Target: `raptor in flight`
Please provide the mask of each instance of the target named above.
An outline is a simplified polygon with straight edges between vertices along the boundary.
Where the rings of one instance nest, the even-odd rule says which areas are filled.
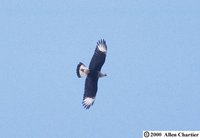
[[[103,39],[97,42],[96,48],[92,58],[89,65],[89,68],[87,68],[84,64],[80,62],[77,66],[76,72],[78,77],[80,78],[86,76],[84,92],[82,104],[83,104],[84,108],[89,109],[93,104],[95,100],[96,95],[98,87],[98,79],[101,77],[107,76],[108,75],[103,73],[102,74],[101,69],[104,63],[106,58],[107,48],[106,41]]]

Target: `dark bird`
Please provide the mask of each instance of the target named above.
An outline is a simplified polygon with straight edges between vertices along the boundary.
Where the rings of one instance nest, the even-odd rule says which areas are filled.
[[[87,68],[84,64],[80,62],[77,66],[76,72],[78,77],[80,78],[86,76],[84,92],[82,104],[83,104],[84,108],[89,109],[93,104],[95,100],[96,95],[98,87],[98,79],[101,77],[107,76],[107,74],[103,74],[101,71],[101,69],[104,63],[106,58],[107,48],[106,41],[103,39],[97,42],[96,48],[92,58],[89,65],[89,68]]]

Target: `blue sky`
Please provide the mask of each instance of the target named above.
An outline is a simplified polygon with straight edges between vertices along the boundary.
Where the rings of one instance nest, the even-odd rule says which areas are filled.
[[[200,38],[200,2],[196,0],[191,1],[181,0],[169,0],[165,1],[149,0],[110,0],[92,1],[60,0],[54,1],[48,0],[0,0],[0,7],[0,111],[0,137],[9,138],[13,137],[20,138],[91,138],[103,138],[107,137],[124,138],[142,137],[142,130],[200,130],[199,120],[200,112],[199,108],[200,90]],[[99,88],[94,106],[89,110],[84,110],[81,104],[84,86],[84,79],[78,79],[75,72],[77,65],[80,61],[88,65],[94,51],[97,40],[103,38],[107,41],[108,49],[107,61],[101,70],[109,75],[99,81]]]

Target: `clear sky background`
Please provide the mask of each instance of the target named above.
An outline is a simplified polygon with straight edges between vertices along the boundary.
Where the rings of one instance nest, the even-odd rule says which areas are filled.
[[[7,138],[112,138],[142,138],[142,130],[200,130],[200,61],[200,0],[194,0],[103,0],[99,1],[93,0],[0,0],[0,138]],[[108,49],[107,58],[102,70],[109,75],[99,80],[99,88],[94,106],[87,111],[81,106],[84,87],[84,79],[78,79],[75,72],[77,64],[81,61],[88,65],[93,54],[97,40],[103,38],[107,41]]]

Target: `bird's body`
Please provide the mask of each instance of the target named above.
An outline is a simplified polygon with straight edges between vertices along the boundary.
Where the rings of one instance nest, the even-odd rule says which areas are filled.
[[[77,67],[77,75],[79,78],[85,76],[87,76],[85,82],[85,86],[83,98],[83,106],[87,109],[89,109],[91,105],[93,105],[96,95],[98,88],[98,81],[99,77],[107,76],[101,72],[101,69],[104,63],[106,58],[107,46],[105,40],[101,40],[97,42],[97,45],[93,56],[90,62],[89,69],[82,63],[80,62]]]
[[[98,82],[98,78],[99,80],[98,76],[98,72],[96,71],[90,71],[90,72],[86,78],[85,83],[85,90],[83,90],[87,93],[84,93],[84,97],[95,97],[96,95],[97,90],[98,88],[98,84],[97,86]]]

